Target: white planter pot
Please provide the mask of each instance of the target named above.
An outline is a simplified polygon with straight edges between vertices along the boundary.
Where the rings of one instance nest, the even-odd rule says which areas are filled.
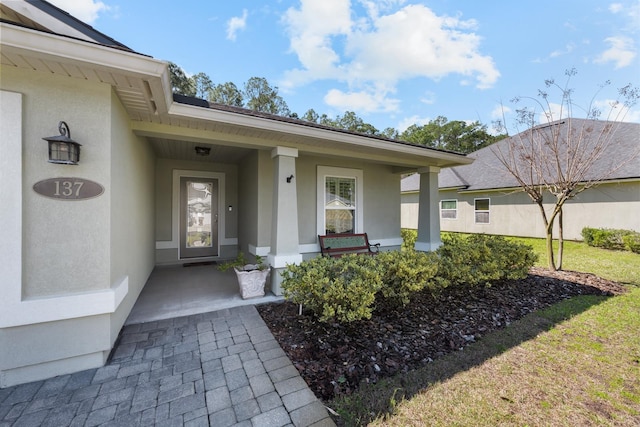
[[[241,297],[244,299],[263,296],[265,295],[265,285],[270,271],[269,267],[263,270],[254,269],[256,270],[245,270],[234,268],[238,279]]]

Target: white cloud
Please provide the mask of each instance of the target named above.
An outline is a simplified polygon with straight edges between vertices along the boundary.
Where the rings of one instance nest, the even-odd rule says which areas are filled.
[[[501,104],[498,105],[497,104],[493,110],[492,110],[490,115],[492,120],[502,120],[507,116],[512,113],[512,109],[508,107]]]
[[[610,12],[615,14],[618,13],[623,10],[623,5],[620,3],[611,3],[608,8]]]
[[[617,69],[625,67],[631,64],[637,53],[635,47],[633,39],[623,36],[616,37],[609,37],[604,40],[611,46],[594,60],[595,63],[601,63],[614,62],[616,70]]]
[[[390,112],[398,110],[399,100],[387,97],[386,92],[374,93],[366,91],[352,92],[346,93],[337,89],[331,89],[324,97],[325,103],[335,108],[343,110],[354,110],[365,113],[376,112]]]
[[[543,111],[538,114],[538,123],[543,124],[548,123],[566,118],[568,114],[566,107],[560,104],[554,103],[549,103],[549,110]]]
[[[605,100],[598,100],[594,102],[593,107],[599,109],[601,112],[600,119],[613,121],[636,122],[640,122],[640,110],[634,110],[612,99],[607,99]]]
[[[405,131],[409,126],[414,125],[422,126],[428,124],[432,119],[429,117],[420,117],[415,115],[413,116],[404,118],[397,126],[397,130],[401,133]]]
[[[301,67],[286,72],[280,88],[293,88],[316,80],[327,79],[336,80],[348,84],[350,95],[358,93],[359,97],[349,96],[336,89],[328,99],[352,100],[356,103],[366,91],[372,99],[385,99],[386,95],[380,91],[394,92],[398,81],[415,78],[428,78],[436,81],[450,75],[461,75],[463,84],[470,82],[480,89],[489,88],[495,84],[500,75],[491,57],[482,54],[479,49],[481,38],[472,31],[478,26],[474,20],[463,20],[457,17],[438,16],[430,9],[422,5],[407,5],[391,13],[389,9],[403,5],[404,1],[400,0],[373,1],[365,0],[360,1],[369,15],[352,19],[355,13],[348,0],[330,0],[324,1],[302,0],[300,8],[289,8],[282,19],[290,38],[290,50],[298,57]]]
[[[234,41],[236,40],[236,36],[238,31],[246,29],[246,22],[248,14],[247,10],[243,8],[243,12],[241,17],[232,17],[227,23],[227,39]]]
[[[427,91],[420,99],[421,102],[425,104],[430,105],[434,104],[436,101],[436,94],[430,91]]]
[[[90,0],[49,0],[51,3],[67,12],[76,18],[88,24],[92,24],[97,19],[100,12],[107,11],[111,8],[100,1]]]

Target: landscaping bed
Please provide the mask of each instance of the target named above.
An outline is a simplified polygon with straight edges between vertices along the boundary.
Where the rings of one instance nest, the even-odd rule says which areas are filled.
[[[435,296],[426,291],[418,292],[406,307],[398,309],[377,305],[371,319],[342,324],[318,322],[309,312],[298,315],[298,305],[288,302],[259,305],[258,310],[277,340],[316,395],[327,402],[337,395],[350,394],[363,383],[375,383],[380,379],[423,366],[448,353],[460,350],[489,332],[506,326],[527,314],[573,296],[586,294],[613,295],[625,292],[625,286],[590,274],[565,271],[553,272],[534,266],[526,278],[518,280],[505,280],[488,287],[447,287]]]

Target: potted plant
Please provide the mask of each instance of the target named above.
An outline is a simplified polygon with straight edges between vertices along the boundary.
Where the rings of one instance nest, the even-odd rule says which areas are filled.
[[[269,265],[263,262],[263,258],[259,255],[255,255],[256,261],[255,265],[250,263],[245,259],[243,252],[239,252],[235,260],[228,261],[218,266],[219,270],[224,271],[233,268],[237,277],[239,285],[241,297],[244,299],[263,296],[265,295],[265,285],[270,272]]]

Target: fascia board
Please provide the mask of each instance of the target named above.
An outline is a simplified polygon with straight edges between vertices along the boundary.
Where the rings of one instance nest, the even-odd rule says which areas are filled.
[[[375,149],[383,149],[391,152],[405,154],[425,158],[441,160],[450,165],[463,165],[472,163],[474,159],[461,155],[441,152],[408,145],[354,135],[290,123],[283,122],[259,117],[249,116],[231,112],[216,110],[176,103],[174,102],[169,110],[169,115],[179,117],[187,120],[193,119],[218,122],[265,131],[270,131],[298,136],[344,143],[344,144]]]
[[[4,50],[8,48],[26,51],[44,58],[57,58],[84,64],[88,67],[95,66],[123,71],[140,76],[151,76],[160,77],[166,71],[167,63],[144,55],[71,38],[15,26],[10,24],[0,23],[2,34],[1,44]]]
[[[89,69],[104,70],[126,74],[140,78],[148,82],[157,107],[160,113],[165,113],[172,102],[172,93],[167,63],[144,55],[71,38],[56,35],[0,22],[0,30],[2,35],[1,44],[3,52],[30,56],[41,59],[46,59],[79,65]]]

